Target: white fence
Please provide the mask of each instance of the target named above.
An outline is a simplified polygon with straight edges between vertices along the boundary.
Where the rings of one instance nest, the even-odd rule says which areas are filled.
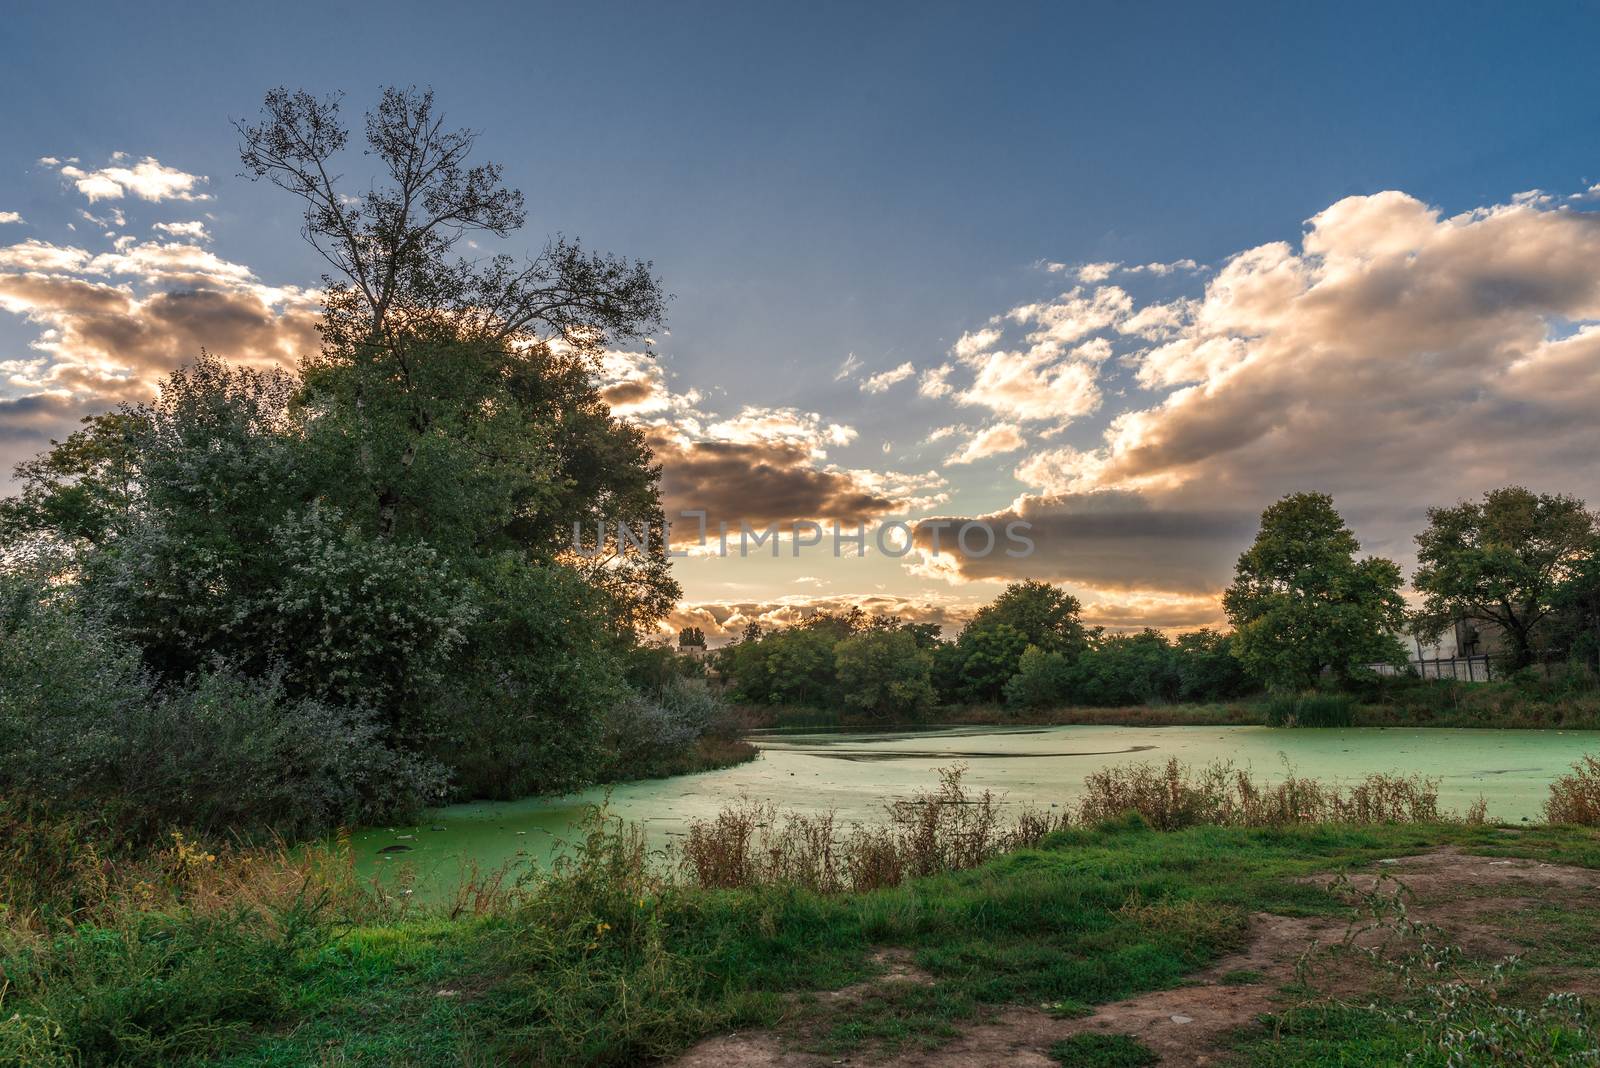
[[[1382,676],[1397,676],[1414,673],[1424,679],[1452,679],[1465,682],[1486,682],[1492,680],[1491,658],[1487,655],[1476,655],[1445,658],[1417,659],[1410,660],[1408,669],[1399,669],[1387,664],[1372,665],[1373,670]]]

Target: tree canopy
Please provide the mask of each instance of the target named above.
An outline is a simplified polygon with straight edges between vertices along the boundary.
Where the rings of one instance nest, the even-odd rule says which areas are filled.
[[[1481,501],[1466,501],[1453,507],[1429,509],[1429,526],[1416,537],[1419,564],[1412,583],[1425,598],[1413,624],[1420,637],[1435,639],[1458,618],[1493,624],[1506,634],[1513,668],[1525,666],[1533,661],[1536,628],[1557,608],[1559,590],[1579,573],[1600,549],[1597,520],[1581,500],[1563,495],[1538,494],[1517,485],[1488,491]]]
[[[1326,671],[1343,680],[1376,663],[1405,663],[1405,652],[1395,635],[1405,624],[1401,574],[1396,563],[1379,557],[1355,558],[1361,546],[1325,493],[1300,493],[1286,496],[1264,510],[1256,539],[1237,561],[1234,583],[1224,592],[1223,606],[1234,628],[1233,649],[1250,674],[1269,687],[1288,689],[1310,687]]]

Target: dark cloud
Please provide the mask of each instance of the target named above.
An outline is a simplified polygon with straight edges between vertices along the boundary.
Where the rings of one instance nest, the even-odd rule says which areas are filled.
[[[1076,584],[1103,590],[1158,590],[1189,594],[1213,593],[1228,582],[1234,561],[1253,536],[1257,517],[1255,511],[1193,508],[1160,509],[1133,492],[1103,492],[1021,498],[1007,510],[975,516],[948,516],[919,521],[913,538],[929,571],[962,580],[1010,580],[1028,578]],[[963,553],[955,533],[967,522],[983,523],[995,533],[995,548],[982,556]],[[1020,553],[1027,551],[1006,533],[1012,524],[1027,524],[1015,530],[1033,541],[1033,550],[1024,556],[1008,556],[1007,549]],[[989,539],[974,533],[966,543],[975,553],[984,551]],[[936,523],[947,524],[938,536],[939,554],[933,552]]]
[[[650,444],[663,469],[662,490],[669,517],[691,510],[703,510],[712,531],[720,521],[737,530],[741,521],[763,528],[774,523],[785,524],[798,520],[832,520],[851,525],[905,509],[908,499],[868,482],[862,473],[816,466],[810,448],[782,441],[685,440],[668,428],[659,427],[648,430]],[[679,537],[698,536],[693,523],[679,527]]]

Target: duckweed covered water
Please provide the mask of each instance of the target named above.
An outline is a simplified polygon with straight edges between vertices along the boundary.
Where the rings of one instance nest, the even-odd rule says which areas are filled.
[[[710,817],[742,794],[804,812],[834,810],[842,823],[880,820],[886,803],[933,786],[936,769],[963,761],[971,788],[992,790],[1009,804],[1070,805],[1076,801],[1086,775],[1105,766],[1174,757],[1196,766],[1224,758],[1266,780],[1280,780],[1287,772],[1346,784],[1375,771],[1438,777],[1442,807],[1459,811],[1482,795],[1492,819],[1539,820],[1549,783],[1586,752],[1600,752],[1600,732],[1539,730],[1465,730],[1426,728],[1277,729],[1262,727],[999,727],[979,726],[910,731],[771,733],[755,736],[761,754],[751,763],[716,771],[616,786],[609,794],[613,812],[643,825],[656,845],[665,845],[693,819]],[[606,790],[598,789],[564,797],[456,805],[436,810],[417,826],[369,829],[354,836],[358,870],[388,876],[409,867],[421,894],[454,883],[469,862],[487,870],[509,862],[545,864],[585,807],[605,799]]]

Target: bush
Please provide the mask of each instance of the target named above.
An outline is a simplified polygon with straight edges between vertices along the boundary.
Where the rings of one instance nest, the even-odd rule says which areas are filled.
[[[604,604],[574,571],[561,566],[529,567],[504,557],[478,578],[476,598],[482,610],[451,673],[453,685],[435,696],[429,752],[451,769],[460,796],[505,799],[564,792],[595,782],[603,762],[602,738],[607,710],[626,693],[614,638],[605,625]]]
[[[1303,695],[1280,694],[1269,697],[1266,708],[1267,725],[1277,727],[1348,727],[1353,725],[1357,701],[1354,697],[1346,694],[1312,692]]]
[[[1292,775],[1270,787],[1223,761],[1195,770],[1173,759],[1162,765],[1140,762],[1097,771],[1087,776],[1078,819],[1094,825],[1135,813],[1148,825],[1159,830],[1175,830],[1194,825],[1269,826],[1332,822],[1357,824],[1431,822],[1446,818],[1439,812],[1437,780],[1372,773],[1348,790]],[[1485,818],[1481,801],[1460,818],[1476,824]]]
[[[32,597],[7,597],[8,618],[0,620],[0,791],[11,800],[50,812],[94,814],[136,838],[152,838],[172,825],[245,835],[318,833],[344,823],[375,821],[431,803],[442,794],[443,769],[387,747],[378,717],[366,709],[342,708],[313,699],[290,697],[277,673],[253,680],[217,665],[182,683],[162,688],[142,669],[136,650],[117,641],[59,596],[37,593]]]
[[[1587,754],[1573,768],[1571,773],[1559,777],[1551,784],[1550,795],[1545,804],[1546,821],[1553,824],[1569,824],[1587,826],[1600,826],[1600,759]]]
[[[603,746],[607,755],[602,775],[607,781],[658,777],[675,773],[698,742],[709,735],[728,737],[735,733],[730,710],[720,699],[688,680],[673,680],[653,696],[630,692],[615,702],[606,713]]]

